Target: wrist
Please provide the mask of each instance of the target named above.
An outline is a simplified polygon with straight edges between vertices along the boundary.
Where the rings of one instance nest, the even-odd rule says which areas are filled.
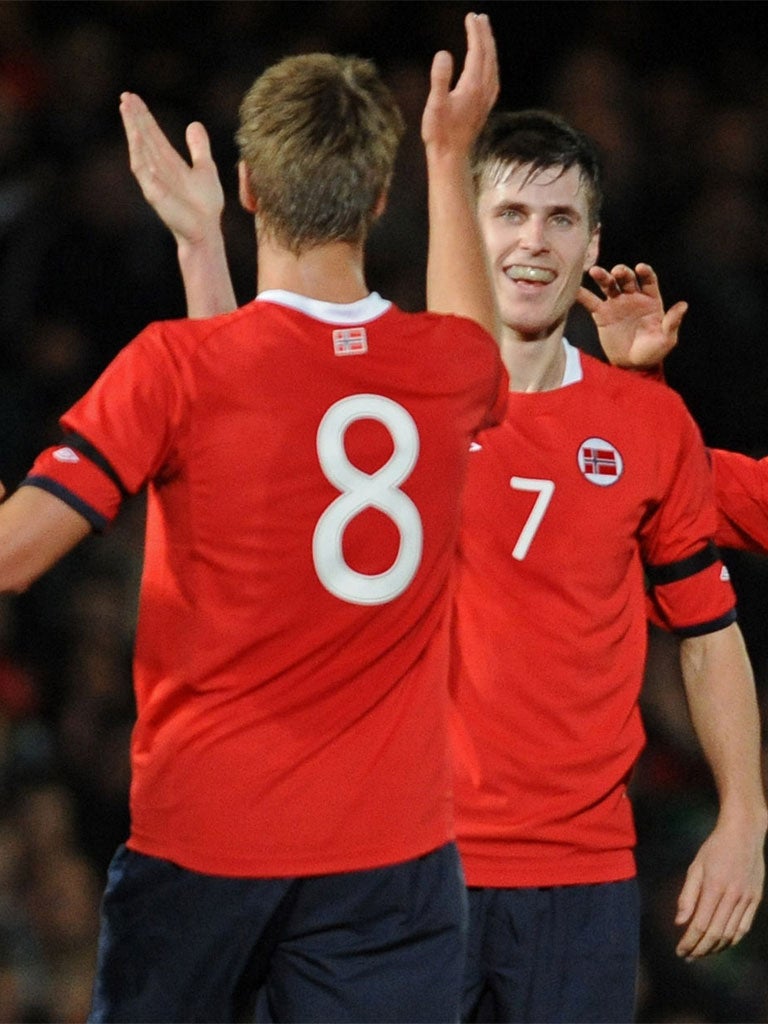
[[[768,831],[768,810],[764,796],[760,794],[751,800],[741,798],[722,801],[718,817],[718,821],[723,827],[737,829],[741,831],[746,830],[765,836]]]
[[[174,233],[177,246],[177,252],[179,260],[191,258],[197,258],[199,254],[217,253],[223,251],[224,247],[223,238],[218,220],[214,225],[193,235],[187,234]]]

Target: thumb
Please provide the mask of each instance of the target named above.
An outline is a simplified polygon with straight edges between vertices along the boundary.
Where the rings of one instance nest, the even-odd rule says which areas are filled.
[[[212,158],[209,137],[207,131],[201,122],[196,121],[188,124],[185,135],[187,144],[193,165],[203,162],[210,162]]]
[[[602,305],[602,301],[589,289],[581,285],[576,297],[576,301],[586,308],[590,314],[596,313]]]
[[[430,78],[431,92],[440,95],[446,95],[449,91],[453,73],[453,58],[450,52],[443,50],[437,52],[434,57],[431,68]]]
[[[672,347],[677,344],[677,332],[678,332],[684,317],[689,308],[687,302],[681,301],[671,307],[666,313],[663,319],[662,324],[666,334],[674,334],[674,343]]]

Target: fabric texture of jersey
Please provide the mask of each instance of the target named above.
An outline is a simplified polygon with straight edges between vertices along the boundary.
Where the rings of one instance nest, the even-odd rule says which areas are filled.
[[[723,547],[735,548],[761,553],[768,551],[768,458],[755,459],[743,454],[711,448],[710,453],[718,512],[717,543]]]
[[[541,393],[511,393],[504,425],[479,435],[470,454],[457,584],[453,729],[457,766],[457,832],[469,886],[545,886],[614,881],[633,876],[635,832],[626,784],[645,740],[638,706],[647,636],[644,563],[656,568],[658,599],[669,628],[701,633],[724,627],[734,620],[734,594],[720,563],[709,560],[716,521],[710,473],[699,431],[677,395],[662,385],[609,366],[566,345],[569,368],[563,387]]]
[[[403,861],[440,846],[454,836],[447,741],[448,607],[468,449],[475,430],[498,421],[506,404],[508,381],[493,340],[477,324],[459,317],[404,313],[374,294],[350,306],[329,305],[282,293],[267,293],[233,313],[213,319],[154,322],[129,344],[61,422],[72,438],[39,458],[25,483],[50,489],[84,513],[96,527],[114,516],[121,494],[147,489],[146,544],[135,652],[137,723],[132,733],[131,849],[210,874],[271,877],[357,870]]]

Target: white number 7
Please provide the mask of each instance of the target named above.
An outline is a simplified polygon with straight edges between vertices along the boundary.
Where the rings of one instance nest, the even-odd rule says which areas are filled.
[[[518,560],[523,560],[527,554],[536,533],[542,521],[547,508],[555,489],[555,485],[553,480],[524,478],[515,476],[510,479],[510,486],[516,490],[537,493],[537,497],[513,550],[512,557]]]

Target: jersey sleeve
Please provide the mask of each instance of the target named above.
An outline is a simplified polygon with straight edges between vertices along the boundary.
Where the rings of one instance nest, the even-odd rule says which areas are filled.
[[[471,365],[477,365],[478,372],[489,385],[487,404],[483,418],[476,428],[476,432],[499,425],[504,418],[508,402],[510,385],[509,376],[500,354],[499,345],[490,333],[473,320],[446,313],[444,321],[449,331],[454,334],[458,323],[466,336],[466,345],[462,348],[465,375]],[[467,355],[473,351],[477,352],[481,361],[476,364],[469,364]]]
[[[667,419],[671,427],[663,433],[659,471],[662,475],[662,490],[660,498],[644,523],[641,532],[641,543],[652,608],[651,620],[682,636],[701,635],[724,628],[736,619],[735,596],[728,573],[715,542],[717,519],[712,478],[707,455],[698,429],[681,401],[673,401]]]
[[[500,357],[499,358],[495,379],[495,387],[492,393],[492,400],[484,423],[481,429],[499,425],[503,421],[509,398],[510,380],[506,369]]]
[[[60,498],[85,517],[95,531],[101,531],[116,517],[123,499],[138,492],[151,479],[173,471],[174,444],[182,418],[181,368],[164,341],[161,325],[155,324],[146,329],[117,356],[91,388],[59,421],[65,435],[61,444],[48,448],[37,457],[23,484],[42,488]]]
[[[764,554],[768,552],[768,458],[755,459],[743,454],[711,448],[710,453],[718,515],[716,541],[722,547],[741,549]]]

